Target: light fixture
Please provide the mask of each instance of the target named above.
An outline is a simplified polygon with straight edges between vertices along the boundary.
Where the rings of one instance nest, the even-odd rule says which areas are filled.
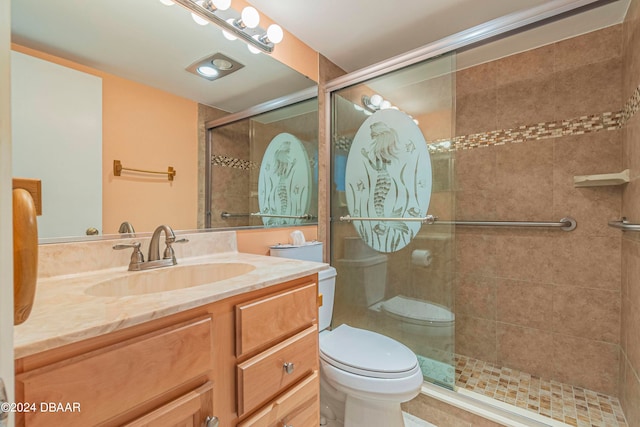
[[[242,10],[240,19],[235,21],[235,25],[240,29],[249,28],[255,28],[259,25],[260,17],[258,12],[254,7],[248,6]]]
[[[261,50],[258,49],[252,45],[247,45],[249,51],[253,54],[257,54],[261,53]],[[260,37],[257,35],[253,35],[252,37],[257,40]]]
[[[392,109],[397,110],[403,112],[398,107],[394,105],[389,101],[384,99],[381,95],[377,94],[370,95],[372,96],[364,95],[361,98],[361,102],[364,107],[364,109],[354,104],[354,108],[359,111],[361,111],[366,115],[371,115],[377,111],[387,109]],[[419,122],[411,116],[407,114],[413,121],[417,125],[419,125]]]
[[[271,25],[265,30],[259,27],[260,16],[257,10],[250,6],[245,7],[240,14],[236,11],[230,8],[231,0],[173,0],[173,2],[182,6],[189,10],[192,14],[195,21],[198,17],[198,24],[200,20],[215,24],[222,28],[224,37],[230,40],[237,38],[241,39],[251,46],[258,49],[262,52],[271,53],[274,49],[276,44],[282,41],[284,33],[281,27],[275,24]],[[164,2],[168,0],[160,0]]]
[[[220,53],[215,53],[217,54],[210,55],[195,62],[186,68],[187,71],[211,81],[221,78],[238,70],[244,67],[244,65]]]
[[[231,4],[231,0],[211,0],[211,2],[216,9],[223,11],[229,9],[229,8]]]
[[[199,25],[204,26],[208,24],[209,22],[205,19],[194,13],[191,13],[192,19]],[[199,6],[203,6],[204,2],[204,0],[199,0],[195,3],[198,4]]]
[[[271,24],[267,29],[267,34],[261,37],[261,41],[269,43],[269,41],[275,44],[279,43],[283,40],[284,34],[283,30],[279,25],[275,24]]]
[[[207,65],[202,65],[196,68],[197,72],[206,78],[213,78],[217,77],[218,73],[218,72],[214,67]]]
[[[223,36],[228,40],[232,41],[237,40],[237,37],[227,31],[223,29],[222,32]],[[231,25],[233,25],[234,19],[232,18],[228,19],[225,21]]]

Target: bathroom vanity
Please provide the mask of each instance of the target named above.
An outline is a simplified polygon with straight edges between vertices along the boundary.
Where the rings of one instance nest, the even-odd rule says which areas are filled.
[[[16,329],[16,401],[24,404],[16,419],[18,426],[88,426],[92,425],[161,426],[266,426],[281,425],[310,426],[319,424],[318,334],[317,330],[317,273],[323,264],[242,254],[235,252],[188,259],[181,264],[186,272],[205,263],[218,263],[223,270],[226,264],[243,263],[256,267],[249,272],[208,284],[165,291],[126,295],[126,289],[120,288],[115,296],[96,296],[91,293],[99,283],[121,283],[126,276],[130,287],[139,293],[134,277],[154,272],[125,272],[122,268],[69,276],[56,276],[40,281],[32,318]],[[157,280],[161,282],[167,275],[169,268],[157,270]],[[198,278],[185,274],[182,280],[190,281]]]

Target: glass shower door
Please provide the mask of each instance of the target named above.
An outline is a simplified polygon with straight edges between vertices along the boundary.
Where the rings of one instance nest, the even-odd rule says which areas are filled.
[[[454,384],[454,336],[455,320],[453,315],[454,275],[454,227],[433,222],[431,216],[447,219],[454,217],[454,198],[452,176],[455,85],[455,55],[451,54],[413,65],[332,93],[332,122],[331,263],[337,270],[336,293],[333,322],[334,327],[344,323],[386,335],[406,345],[416,353],[426,380],[451,388]]]

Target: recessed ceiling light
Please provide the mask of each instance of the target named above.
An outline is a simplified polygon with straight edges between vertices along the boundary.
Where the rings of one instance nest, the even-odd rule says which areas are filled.
[[[206,77],[213,77],[217,75],[218,73],[216,69],[210,66],[209,66],[203,65],[205,66],[200,66],[197,68],[197,72],[202,75]]]
[[[233,68],[233,63],[225,59],[221,58],[216,58],[211,61],[214,67],[218,69],[219,70],[229,70]]]
[[[241,69],[245,66],[244,65],[220,53],[215,53],[199,60],[187,67],[186,70],[196,75],[212,81],[216,80]]]

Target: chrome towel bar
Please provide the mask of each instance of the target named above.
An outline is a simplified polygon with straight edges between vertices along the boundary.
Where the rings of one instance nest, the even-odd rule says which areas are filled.
[[[499,227],[544,227],[559,228],[565,231],[571,231],[575,229],[577,225],[576,220],[570,217],[564,217],[558,222],[542,222],[520,221],[465,221],[461,220],[451,221],[443,221],[432,215],[428,215],[424,217],[412,218],[386,218],[364,217],[353,217],[348,215],[340,217],[340,221],[344,221],[348,222],[355,221],[399,221],[403,222],[408,221],[410,222],[419,221],[426,224],[440,224],[445,225],[468,226]]]

